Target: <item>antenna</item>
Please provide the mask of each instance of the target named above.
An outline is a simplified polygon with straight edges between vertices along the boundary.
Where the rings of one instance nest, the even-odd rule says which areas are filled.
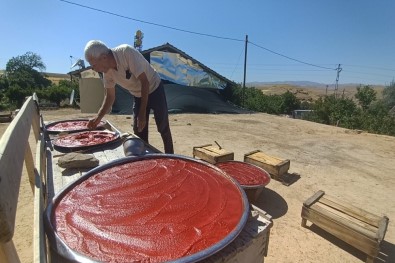
[[[142,40],[144,36],[145,35],[141,32],[143,31],[137,30],[135,34],[134,41],[134,48],[135,48],[139,51],[141,52],[142,50]]]
[[[84,60],[80,59],[79,59],[73,64],[72,64],[71,68],[70,66],[71,69],[77,66],[80,68],[78,69],[82,69],[85,68],[85,65]],[[72,58],[72,56],[69,57]]]
[[[337,73],[335,88],[335,98],[337,97],[338,83],[340,72],[342,71],[341,64],[338,64],[338,65],[337,69],[336,67]]]

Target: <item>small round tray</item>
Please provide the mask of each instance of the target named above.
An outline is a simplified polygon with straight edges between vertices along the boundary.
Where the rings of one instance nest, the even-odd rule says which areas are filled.
[[[86,149],[103,146],[117,141],[120,139],[120,135],[114,132],[102,130],[94,130],[90,131],[85,131],[63,135],[60,136],[53,140],[52,144],[59,150],[67,150],[72,151]]]
[[[89,119],[75,119],[71,120],[64,120],[53,122],[50,123],[45,126],[47,132],[53,134],[65,132],[71,133],[74,132],[79,132],[89,130],[87,126]],[[107,123],[105,121],[101,121],[97,127],[94,129],[104,129],[104,125]]]

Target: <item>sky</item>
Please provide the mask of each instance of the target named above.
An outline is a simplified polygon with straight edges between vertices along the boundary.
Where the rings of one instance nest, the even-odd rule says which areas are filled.
[[[7,63],[11,58],[23,55],[27,52],[33,52],[40,55],[46,67],[46,72],[57,73],[67,73],[75,69],[70,67],[80,58],[84,59],[84,47],[89,40],[98,39],[112,47],[122,44],[133,44],[135,33],[138,29],[144,33],[143,50],[169,43],[223,76],[237,83],[244,83],[244,65],[246,61],[245,82],[310,81],[331,85],[335,85],[340,64],[338,84],[353,83],[367,85],[389,85],[395,78],[395,20],[393,16],[395,9],[395,0],[319,0],[215,0],[188,1],[116,0],[109,1],[95,0],[0,0],[1,5],[0,12],[1,33],[0,48],[0,69],[5,69]]]

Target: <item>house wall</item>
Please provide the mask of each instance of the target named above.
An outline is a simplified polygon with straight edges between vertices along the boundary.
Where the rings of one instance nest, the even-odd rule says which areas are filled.
[[[101,79],[97,78],[81,78],[79,81],[80,101],[80,105],[81,113],[97,113],[101,106],[103,101],[104,95],[104,87]]]

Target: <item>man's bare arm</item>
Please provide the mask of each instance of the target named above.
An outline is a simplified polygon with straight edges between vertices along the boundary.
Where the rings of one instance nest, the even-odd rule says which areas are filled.
[[[97,116],[89,121],[88,124],[88,128],[91,129],[96,128],[96,127],[100,122],[103,117],[109,112],[115,100],[115,87],[113,88],[107,88],[105,89],[105,93],[102,105],[98,112]]]

